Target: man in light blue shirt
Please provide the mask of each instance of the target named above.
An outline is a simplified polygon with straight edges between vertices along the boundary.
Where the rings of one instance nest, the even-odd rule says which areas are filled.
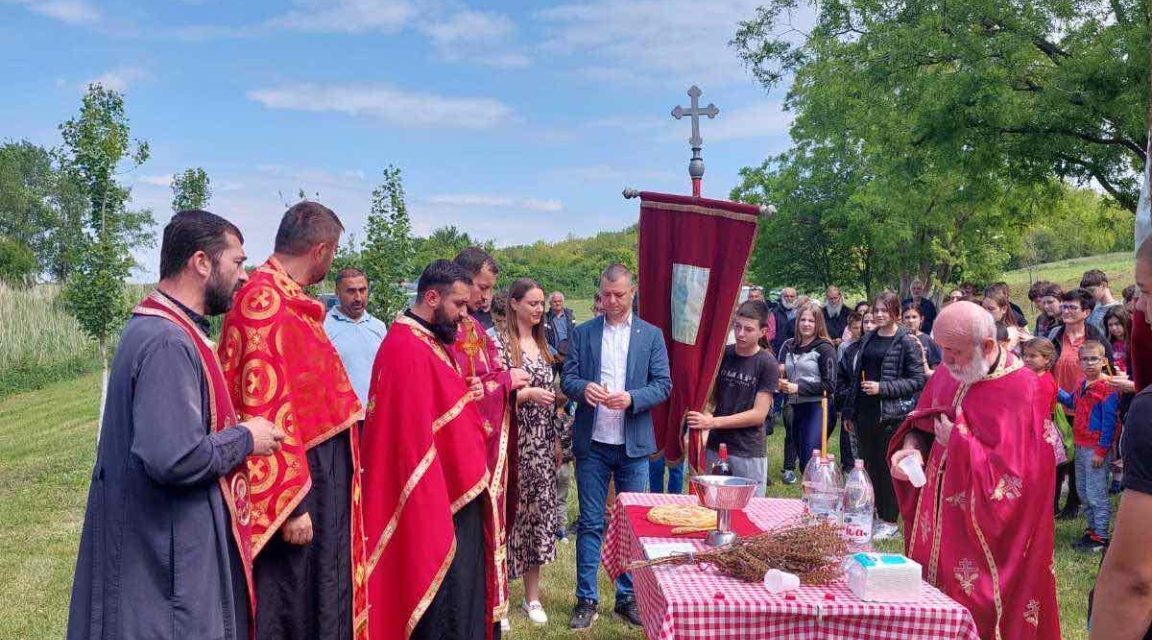
[[[356,268],[349,267],[341,270],[337,275],[336,288],[339,304],[328,312],[324,324],[325,330],[340,356],[354,390],[363,406],[367,408],[372,369],[377,351],[387,332],[386,325],[366,311],[368,291],[368,282],[364,272]]]

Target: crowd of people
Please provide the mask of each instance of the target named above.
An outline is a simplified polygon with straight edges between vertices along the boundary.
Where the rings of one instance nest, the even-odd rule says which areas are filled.
[[[389,323],[367,311],[371,282],[352,266],[335,274],[337,304],[329,310],[306,291],[327,276],[344,228],[334,212],[315,202],[301,202],[284,213],[271,257],[248,273],[241,231],[223,218],[199,209],[177,213],[164,229],[159,284],[132,312],[113,363],[69,611],[68,638],[493,638],[508,633],[518,615],[529,624],[547,624],[540,573],[574,532],[577,575],[569,627],[587,630],[600,615],[597,577],[611,492],[683,492],[685,468],[658,450],[650,411],[669,397],[672,381],[663,333],[634,313],[635,277],[624,265],[607,265],[600,277],[593,318],[580,324],[560,293],[524,277],[498,288],[500,266],[476,246],[423,269],[412,305]],[[875,540],[903,536],[907,554],[924,566],[926,579],[971,610],[982,637],[1047,638],[1060,634],[1052,562],[1055,518],[1085,518],[1079,552],[1105,552],[1093,638],[1140,637],[1152,621],[1152,564],[1139,546],[1152,518],[1152,467],[1139,455],[1152,445],[1152,419],[1138,361],[1149,349],[1143,299],[1135,290],[1116,301],[1105,273],[1092,269],[1074,290],[1039,281],[1027,293],[1038,314],[1031,326],[1003,283],[949,290],[939,309],[922,282],[911,281],[905,300],[889,290],[849,308],[839,287],[827,287],[821,303],[786,286],[772,302],[755,286],[736,310],[709,403],[685,415],[684,430],[706,430],[705,467],[715,462],[723,445],[733,473],[770,486],[769,437],[783,424],[780,482],[795,485],[825,433],[839,427],[841,465],[863,460],[876,492]],[[633,626],[641,621],[631,576],[615,580],[613,612]],[[1136,254],[1139,292],[1152,292],[1152,243]],[[908,457],[923,465],[928,484],[913,487],[901,463]],[[209,339],[208,317],[225,315],[218,346]],[[579,514],[570,527],[567,504],[575,481]],[[1114,532],[1110,493],[1125,491]],[[512,580],[523,580],[523,601],[509,603]]]

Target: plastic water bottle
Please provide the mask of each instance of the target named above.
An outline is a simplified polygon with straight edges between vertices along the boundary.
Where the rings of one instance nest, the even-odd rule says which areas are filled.
[[[853,552],[870,551],[875,500],[873,486],[861,460],[857,458],[853,469],[848,476],[844,489],[842,505],[845,535]]]
[[[835,454],[829,453],[826,457],[825,462],[832,476],[832,490],[835,495],[834,497],[833,520],[838,523],[843,523],[843,518],[842,499],[846,481],[845,476],[839,465],[837,464]]]
[[[815,485],[817,481],[817,470],[820,464],[819,450],[813,450],[808,462],[803,471],[801,484],[804,521],[810,523],[815,519],[813,514],[812,503]]]
[[[839,523],[840,499],[841,490],[837,482],[835,466],[827,457],[821,457],[815,450],[805,475],[806,519],[810,522],[826,521],[835,523]]]

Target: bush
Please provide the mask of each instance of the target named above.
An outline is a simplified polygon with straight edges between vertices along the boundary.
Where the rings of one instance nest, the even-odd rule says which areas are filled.
[[[0,281],[12,287],[26,288],[33,284],[38,270],[38,264],[35,256],[31,249],[17,241],[5,238],[0,238]]]

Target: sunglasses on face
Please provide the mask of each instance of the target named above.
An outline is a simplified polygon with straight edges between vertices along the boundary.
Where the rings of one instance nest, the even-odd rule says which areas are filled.
[[[1081,306],[1077,304],[1064,304],[1060,306],[1060,310],[1064,312],[1076,312],[1082,310]]]

